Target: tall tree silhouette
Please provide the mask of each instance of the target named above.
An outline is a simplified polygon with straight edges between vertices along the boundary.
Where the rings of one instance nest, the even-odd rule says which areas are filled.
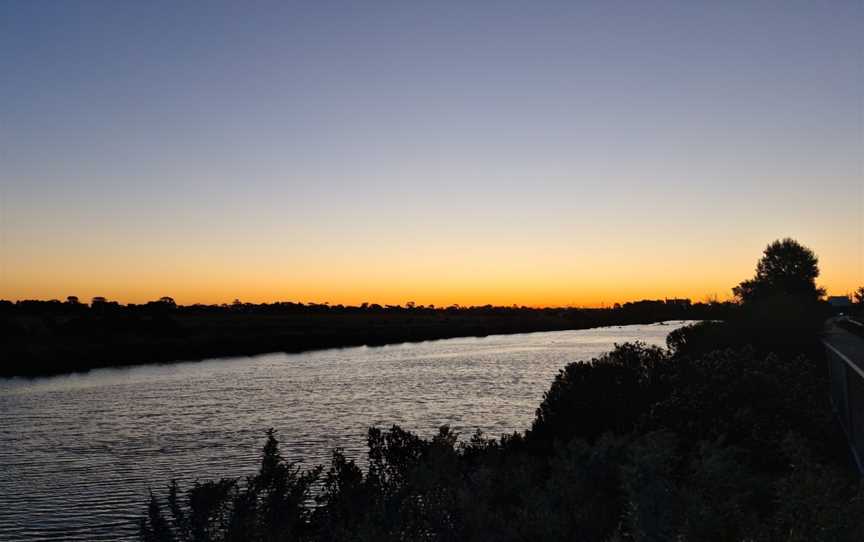
[[[824,289],[817,287],[815,280],[819,276],[818,259],[812,251],[789,237],[769,244],[764,251],[763,256],[757,264],[755,276],[733,288],[734,295],[744,304],[779,296],[798,296],[816,301],[825,294]]]

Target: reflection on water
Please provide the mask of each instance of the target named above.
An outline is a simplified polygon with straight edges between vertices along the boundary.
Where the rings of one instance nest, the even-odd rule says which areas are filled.
[[[493,436],[526,429],[554,375],[569,361],[589,359],[609,350],[616,343],[638,340],[663,346],[667,334],[682,323],[630,326],[585,330],[452,339],[424,343],[338,349],[296,354],[276,354],[192,363],[99,370],[90,373],[29,380],[0,380],[0,540],[114,540],[135,537],[137,516],[143,511],[148,487],[159,489],[172,478],[184,480],[253,473],[266,428],[277,428],[285,457],[308,464],[327,463],[332,447],[343,447],[350,458],[365,458],[365,430],[370,426],[398,424],[427,436],[445,423],[466,435],[478,428]]]

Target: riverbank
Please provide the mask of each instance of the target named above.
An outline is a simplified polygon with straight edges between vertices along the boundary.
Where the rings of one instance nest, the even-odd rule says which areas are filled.
[[[337,307],[290,304],[178,307],[165,304],[138,306],[103,305],[93,306],[43,302],[26,302],[0,306],[0,337],[4,338],[0,351],[0,377],[37,376],[82,371],[102,367],[192,360],[366,345],[370,346],[461,337],[548,331],[573,330],[615,325],[645,324],[671,320],[722,319],[730,308],[724,304],[692,304],[676,302],[646,301],[609,309],[540,309],[490,306],[465,308]]]

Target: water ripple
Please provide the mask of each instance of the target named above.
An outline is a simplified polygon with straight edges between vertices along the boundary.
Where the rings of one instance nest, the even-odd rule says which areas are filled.
[[[679,326],[629,326],[589,330],[453,339],[412,344],[350,348],[295,354],[271,354],[248,358],[99,370],[88,373],[29,380],[0,378],[0,541],[135,539],[137,521],[150,488],[161,489],[173,478],[188,481],[223,476],[242,476],[253,473],[266,427],[277,428],[285,457],[309,465],[327,462],[331,448],[341,446],[349,456],[362,460],[365,455],[365,434],[368,426],[398,424],[428,436],[444,423],[468,436],[478,428],[494,436],[527,428],[543,395],[557,371],[570,361],[591,359],[619,343],[636,340],[662,345],[668,332]]]

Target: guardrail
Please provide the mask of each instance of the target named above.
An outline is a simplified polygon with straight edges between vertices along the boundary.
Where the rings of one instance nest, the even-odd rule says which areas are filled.
[[[864,465],[862,461],[864,457],[864,371],[845,355],[827,341],[822,341],[826,349],[830,375],[831,401],[833,409],[846,435],[855,461],[860,474],[864,474]]]

